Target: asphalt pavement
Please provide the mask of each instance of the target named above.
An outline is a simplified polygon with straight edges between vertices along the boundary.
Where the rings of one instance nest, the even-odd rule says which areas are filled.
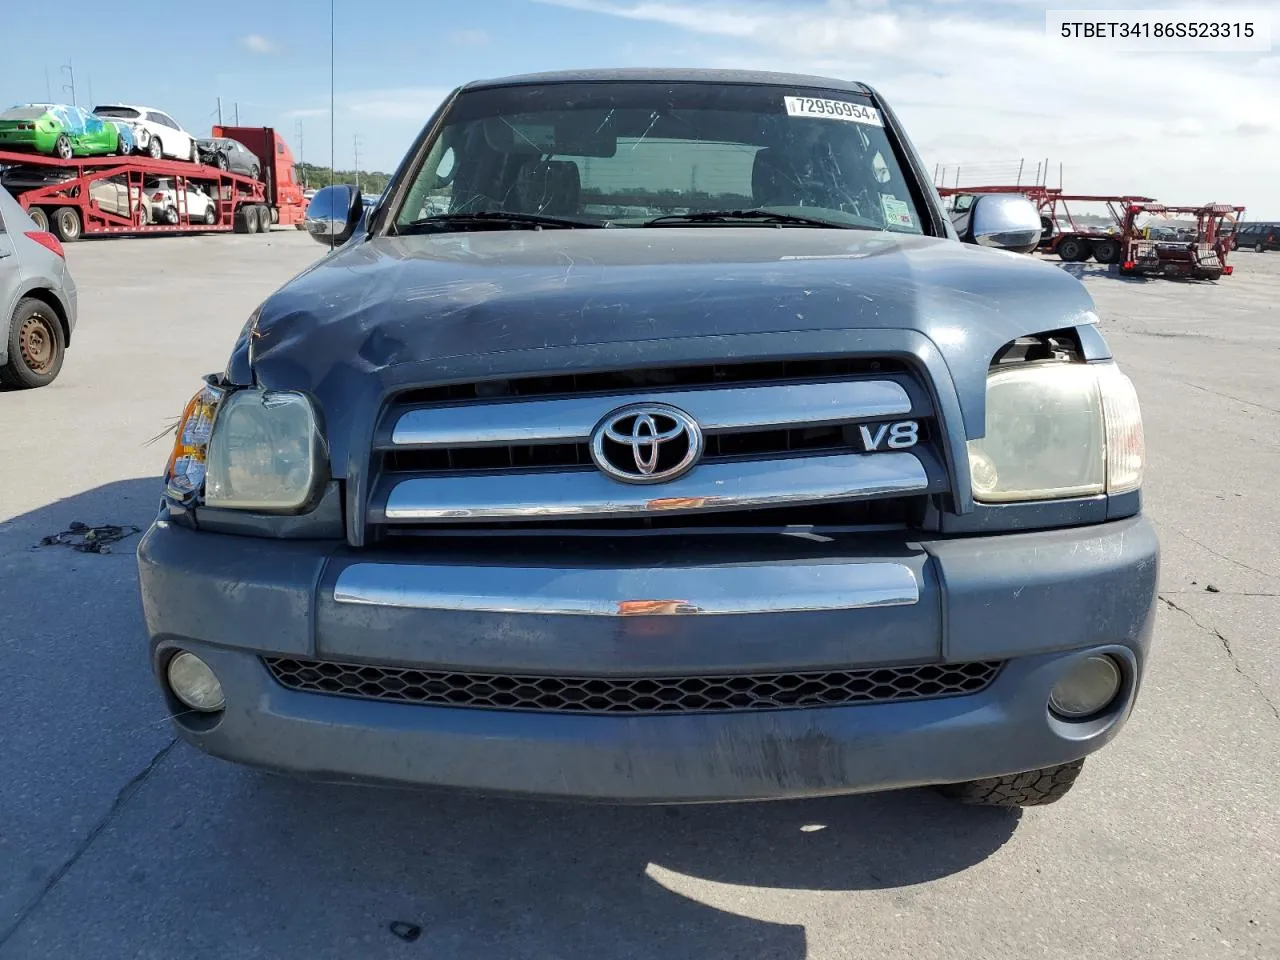
[[[1090,760],[1074,791],[1058,804],[1021,813],[957,807],[926,790],[801,802],[667,808],[580,806],[302,783],[232,766],[175,743],[148,669],[131,536],[103,556],[35,543],[78,522],[145,527],[155,512],[170,425],[205,373],[220,369],[243,322],[261,299],[324,251],[303,234],[281,229],[268,235],[88,240],[67,248],[81,294],[81,321],[60,379],[42,391],[0,392],[0,959],[403,958],[1048,958],[1221,960],[1280,956],[1280,461],[1280,254],[1237,253],[1235,276],[1214,284],[1122,280],[1097,265],[1063,265],[1084,278],[1099,305],[1104,332],[1141,392],[1149,453],[1145,506],[1162,536],[1161,596],[1153,660],[1134,717],[1117,741]]]

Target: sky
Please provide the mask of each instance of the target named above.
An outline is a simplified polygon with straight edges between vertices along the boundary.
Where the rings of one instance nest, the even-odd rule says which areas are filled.
[[[1021,161],[1025,181],[1042,165],[1068,192],[1143,194],[1171,204],[1219,202],[1247,205],[1250,219],[1280,219],[1280,1],[1142,0],[473,0],[382,0],[378,4],[333,0],[336,47],[331,141],[329,6],[322,0],[226,0],[216,5],[127,0],[118,9],[139,27],[140,38],[115,46],[113,29],[48,31],[48,11],[20,3],[3,18],[9,37],[40,36],[41,43],[8,43],[0,60],[0,102],[71,100],[67,63],[73,68],[77,102],[127,102],[165,109],[194,134],[206,134],[221,102],[225,121],[278,127],[302,160],[359,167],[392,171],[439,101],[455,86],[473,79],[544,70],[619,66],[751,68],[810,73],[867,81],[891,103],[930,170],[960,171],[961,183],[1015,177]],[[1194,53],[1120,53],[1047,41],[1044,18],[1048,8],[1110,11],[1125,9],[1253,10],[1271,17],[1275,45],[1270,52]],[[70,23],[102,23],[98,0],[59,0],[57,11]]]

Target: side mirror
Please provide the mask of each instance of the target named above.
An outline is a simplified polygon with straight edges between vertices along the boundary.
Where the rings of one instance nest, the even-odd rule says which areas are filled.
[[[978,245],[1022,253],[1032,253],[1040,243],[1042,230],[1041,217],[1035,204],[1021,194],[984,194],[977,197],[968,211],[963,229],[957,226],[962,241]]]
[[[359,190],[352,186],[343,184],[323,188],[316,193],[308,205],[305,216],[305,226],[309,234],[318,242],[335,247],[344,244],[356,231],[364,215],[364,206]]]

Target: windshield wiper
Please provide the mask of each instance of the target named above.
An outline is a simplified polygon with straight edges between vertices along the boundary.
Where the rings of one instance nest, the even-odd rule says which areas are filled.
[[[500,211],[481,211],[479,212],[433,215],[415,220],[395,228],[398,234],[421,232],[446,232],[454,230],[515,228],[526,229],[556,228],[561,229],[584,228],[600,228],[600,223],[538,214]]]
[[[747,210],[698,211],[681,214],[667,214],[644,221],[643,226],[660,226],[672,223],[723,223],[737,221],[757,222],[763,225],[795,225],[834,228],[859,229],[857,225],[840,223],[825,219],[758,209]]]

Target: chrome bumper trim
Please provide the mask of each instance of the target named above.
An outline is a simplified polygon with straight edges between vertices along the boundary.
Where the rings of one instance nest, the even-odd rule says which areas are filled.
[[[417,477],[390,483],[381,510],[376,496],[368,514],[371,524],[399,521],[566,519],[772,507],[924,492],[929,486],[928,474],[914,454],[889,452],[702,464],[686,475],[668,483],[646,486],[617,483],[596,470]]]
[[[843,381],[819,383],[639,393],[626,395],[521,400],[408,410],[398,417],[387,438],[384,433],[377,444],[383,448],[504,445],[586,440],[595,426],[611,411],[636,402],[670,404],[690,414],[705,432],[796,425],[818,425],[907,414],[913,407],[905,389],[895,381]]]
[[[354,563],[339,574],[334,590],[334,601],[341,603],[417,609],[504,614],[612,616],[721,615],[841,610],[915,604],[919,599],[919,585],[910,567],[893,562],[781,564],[742,566],[620,569],[433,565],[429,564]]]

